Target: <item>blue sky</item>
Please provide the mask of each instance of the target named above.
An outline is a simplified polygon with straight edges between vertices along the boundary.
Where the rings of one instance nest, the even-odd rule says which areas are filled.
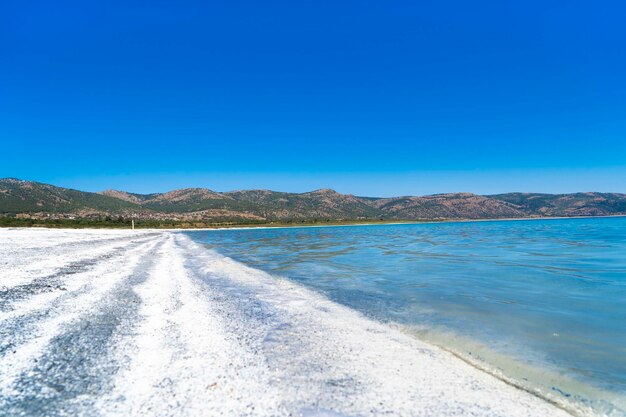
[[[195,185],[220,190],[255,188],[301,191],[327,187],[361,195],[384,196],[459,191],[490,193],[509,191],[567,192],[592,190],[626,192],[626,7],[623,2],[560,1],[332,1],[282,2],[48,1],[8,0],[0,4],[0,140],[2,147],[0,174],[94,191],[110,187],[148,193]]]

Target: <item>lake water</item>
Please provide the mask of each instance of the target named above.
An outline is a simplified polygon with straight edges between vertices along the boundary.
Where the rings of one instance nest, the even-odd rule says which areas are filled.
[[[322,292],[334,301],[351,307],[372,318],[400,326],[409,333],[450,350],[466,360],[515,384],[559,403],[571,403],[580,410],[609,415],[626,415],[626,241],[626,218],[598,218],[518,221],[469,222],[375,226],[223,230],[188,232],[190,237],[229,257],[277,276],[285,277]]]

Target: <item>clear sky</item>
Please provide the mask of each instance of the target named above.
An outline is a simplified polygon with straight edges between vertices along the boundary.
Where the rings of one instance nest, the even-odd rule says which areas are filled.
[[[0,175],[46,182],[93,191],[111,187],[144,193],[195,186],[220,190],[251,188],[302,191],[325,187],[361,195],[384,196],[459,191],[490,193],[509,191],[571,192],[592,190],[626,192],[626,4],[622,1],[417,1],[91,1],[7,0],[0,2]]]

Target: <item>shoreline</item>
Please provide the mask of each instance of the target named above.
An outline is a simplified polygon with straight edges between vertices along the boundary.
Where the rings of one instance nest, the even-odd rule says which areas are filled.
[[[550,392],[550,386],[524,383],[530,381],[526,378],[504,372],[498,365],[478,356],[468,356],[463,345],[438,342],[431,337],[421,337],[408,326],[391,322],[389,323],[381,322],[381,324],[395,328],[408,335],[426,344],[440,349],[456,357],[478,371],[489,375],[512,387],[525,392],[551,404],[575,416],[589,416],[597,414],[586,410],[584,401],[575,401],[564,398],[572,396],[577,399],[591,398],[595,401],[606,401],[611,405],[610,392],[605,392],[598,388],[591,386],[599,395],[588,397],[580,396],[580,390],[568,390],[565,385],[556,384],[552,387],[554,392]],[[79,235],[97,234],[101,232],[105,235],[109,233],[130,236],[138,236],[156,232],[160,235],[172,233],[187,233],[188,229],[167,230],[157,229],[141,229],[135,230],[136,234],[127,229],[67,229]],[[298,226],[302,228],[309,227],[342,227],[369,226],[365,224],[355,225],[338,225]],[[546,218],[532,218],[533,219],[491,219],[478,221],[546,220]],[[362,314],[355,310],[343,305],[338,305],[359,314]],[[47,229],[53,231],[64,233],[64,229]],[[547,218],[553,220],[572,219],[570,218]],[[306,290],[317,294],[316,291],[303,286]],[[17,230],[34,230],[26,228],[14,228]],[[623,216],[605,216],[602,218],[613,217],[625,217]],[[393,223],[397,224],[416,224],[414,223]],[[253,269],[243,264],[245,268]],[[507,359],[517,359],[512,356]],[[292,281],[288,280],[296,285],[301,286]],[[600,216],[593,216],[588,218],[594,218]],[[549,378],[552,382],[555,378]],[[384,224],[373,224],[380,226]],[[530,366],[525,367],[527,371]],[[408,332],[404,327],[409,328]]]
[[[498,222],[521,221],[558,220],[593,219],[620,218],[626,217],[626,214],[618,215],[594,216],[558,217],[540,217],[518,218],[484,219],[457,219],[413,221],[402,221],[371,223],[372,222],[358,223],[334,224],[281,225],[237,226],[238,225],[201,228],[183,228],[161,229],[136,229],[139,230],[185,231],[183,232],[224,230],[244,230],[267,229],[321,228],[340,227],[354,227],[377,226],[408,225],[420,225],[435,224],[458,223]]]
[[[528,393],[561,409],[576,417],[598,416],[598,411],[593,407],[605,403],[615,407],[625,401],[616,398],[618,393],[604,390],[587,382],[580,381],[559,372],[559,368],[539,368],[537,364],[526,363],[518,357],[492,349],[480,341],[456,334],[452,331],[432,328],[417,328],[411,325],[389,322],[387,324],[416,339],[447,352],[477,370],[485,373],[515,388]],[[610,412],[623,412],[618,408],[612,408]]]
[[[551,366],[544,368],[542,363],[536,360],[526,361],[527,357],[519,353],[526,353],[521,350],[513,354],[504,350],[489,349],[487,345],[482,344],[478,339],[470,339],[466,337],[463,342],[469,342],[470,347],[458,342],[461,338],[457,337],[455,343],[439,338],[439,343],[431,337],[423,337],[415,336],[420,340],[439,347],[456,356],[476,368],[502,380],[508,384],[537,396],[579,416],[594,415],[584,411],[588,407],[613,410],[611,415],[621,416],[620,411],[626,409],[626,398],[620,395],[619,390],[613,390],[594,381],[583,378],[577,379],[563,367],[559,368]],[[548,218],[517,219],[492,219],[479,221],[565,220],[573,218],[568,217]],[[584,219],[622,217],[626,216],[587,216],[578,218]],[[389,322],[400,327],[406,327],[410,329],[413,326]],[[428,332],[437,333],[440,329],[430,328]],[[239,239],[246,240],[247,235],[241,234]],[[344,227],[361,226],[368,225],[350,225]],[[214,249],[220,251],[218,244]],[[483,353],[475,356],[481,349]],[[367,313],[365,309],[358,310]],[[409,329],[408,333],[415,333]],[[576,228],[573,222],[571,227]],[[453,335],[453,331],[448,332]]]
[[[2,242],[0,252],[20,250],[29,256],[11,258],[13,275],[16,285],[40,278],[42,267],[28,263],[28,272],[20,269],[24,259],[36,259],[52,271],[100,251],[97,263],[72,275],[55,277],[64,291],[36,292],[12,302],[16,313],[31,315],[40,325],[26,331],[2,333],[11,340],[17,333],[16,347],[0,355],[0,396],[8,410],[33,415],[31,393],[51,382],[87,391],[76,401],[57,394],[46,399],[46,409],[88,415],[94,406],[104,416],[171,415],[195,417],[212,413],[234,415],[374,416],[384,414],[411,416],[504,415],[522,417],[572,415],[541,398],[514,387],[443,350],[366,316],[288,279],[280,279],[208,250],[181,233],[163,232],[153,233],[108,232],[108,240],[98,231],[83,230],[76,233],[58,230],[45,233],[46,240],[35,239],[39,233],[21,229]],[[119,363],[122,368],[111,375],[112,384],[101,384],[91,380],[105,375],[88,371],[93,363]],[[79,372],[66,373],[58,382],[57,368],[48,364],[72,364],[78,360]],[[100,327],[89,324],[101,317],[105,326],[118,316],[122,327],[100,333]],[[67,253],[66,244],[80,244],[81,251]],[[51,316],[39,316],[40,309],[55,310]],[[148,414],[139,411],[148,405]]]
[[[134,229],[129,227],[109,226],[104,225],[100,226],[89,226],[63,227],[64,225],[57,226],[44,223],[28,225],[0,225],[0,229],[39,229],[62,230],[120,230],[153,231],[180,231],[191,232],[196,231],[231,230],[276,229],[344,227],[383,226],[400,225],[415,225],[457,223],[469,223],[511,221],[571,220],[580,219],[594,219],[619,218],[626,217],[626,214],[617,214],[615,215],[591,216],[576,216],[568,217],[560,216],[554,217],[550,216],[534,217],[512,218],[466,219],[437,219],[401,220],[372,222],[370,221],[350,221],[342,222],[338,221],[325,223],[305,223],[301,224],[293,223],[285,223],[244,224],[222,225],[206,227],[165,227],[161,228],[147,227],[146,228],[139,226]]]

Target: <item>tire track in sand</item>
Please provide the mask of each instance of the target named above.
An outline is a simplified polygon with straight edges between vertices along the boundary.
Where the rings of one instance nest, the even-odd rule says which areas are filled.
[[[147,278],[156,258],[155,253],[163,243],[162,238],[152,240],[126,252],[126,256],[114,262],[105,263],[85,274],[84,279],[89,283],[63,299],[46,306],[37,314],[25,317],[26,329],[21,329],[22,343],[0,357],[0,410],[7,415],[78,415],[106,387],[106,383],[121,365],[107,354],[121,334],[131,331],[139,304],[134,287]]]

